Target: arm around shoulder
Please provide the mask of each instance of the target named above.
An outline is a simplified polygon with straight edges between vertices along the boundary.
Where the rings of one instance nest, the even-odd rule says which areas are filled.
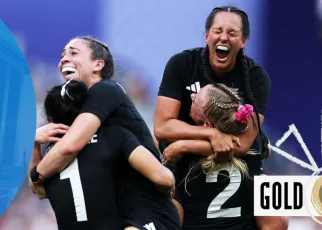
[[[185,122],[178,120],[178,118],[181,106],[181,102],[174,99],[162,96],[158,96],[156,105],[154,127],[154,134],[158,141],[165,140],[172,142],[180,140],[189,139],[196,139],[209,140],[210,137],[214,135],[216,129],[212,129],[205,127],[190,125]]]
[[[172,188],[175,184],[175,180],[173,175],[171,171],[162,165],[151,152],[144,147],[142,146],[138,146],[138,147],[134,149],[129,158],[129,162],[132,167],[141,174],[155,184],[163,187]]]
[[[44,177],[49,177],[53,175],[62,171],[77,155],[80,150],[87,144],[90,139],[95,133],[99,127],[101,123],[98,117],[92,114],[88,113],[82,113],[77,117],[68,131],[61,140],[56,143],[45,156],[42,160],[37,167],[37,171]]]

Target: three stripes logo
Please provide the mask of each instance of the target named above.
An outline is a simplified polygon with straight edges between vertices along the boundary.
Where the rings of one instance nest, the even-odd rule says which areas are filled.
[[[186,89],[193,92],[197,92],[196,93],[200,91],[200,82],[196,82],[194,83],[190,86],[187,86]]]
[[[152,221],[151,223],[147,224],[146,223],[143,227],[148,230],[156,230],[156,229]]]

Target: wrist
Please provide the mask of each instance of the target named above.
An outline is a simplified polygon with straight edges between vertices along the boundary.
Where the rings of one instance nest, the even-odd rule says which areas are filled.
[[[216,138],[217,134],[217,131],[219,131],[215,128],[209,128],[208,134],[207,137],[208,135],[208,140],[210,140]]]
[[[40,149],[41,144],[36,140],[35,139],[34,146],[34,150],[36,147],[37,150]]]
[[[185,143],[184,140],[180,140],[176,142],[175,143],[175,152],[179,154],[185,152],[187,152],[188,151],[185,144],[183,143]]]
[[[35,138],[34,145],[40,145],[41,143],[41,142],[37,134],[37,131],[36,133],[36,137]]]
[[[30,171],[30,177],[31,181],[35,184],[43,184],[45,182],[46,178],[40,174],[37,170],[37,166],[33,167]]]

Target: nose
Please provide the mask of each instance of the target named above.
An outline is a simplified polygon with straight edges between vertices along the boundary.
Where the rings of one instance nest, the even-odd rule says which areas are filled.
[[[63,64],[69,62],[69,56],[68,55],[64,55],[61,59],[60,62]]]
[[[227,33],[226,32],[222,32],[224,33],[221,33],[220,40],[223,41],[227,41],[228,39]]]
[[[60,70],[62,66],[67,63],[70,62],[68,55],[64,55],[60,60],[59,65],[58,66]]]

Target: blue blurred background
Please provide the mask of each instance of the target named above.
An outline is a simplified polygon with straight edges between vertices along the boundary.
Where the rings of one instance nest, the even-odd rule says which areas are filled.
[[[157,92],[166,62],[173,54],[182,50],[204,45],[204,25],[206,18],[212,9],[217,6],[230,4],[238,6],[249,14],[251,26],[251,35],[246,48],[246,53],[264,67],[271,77],[272,87],[268,110],[265,119],[264,128],[273,145],[288,129],[289,125],[295,124],[310,152],[318,165],[322,167],[321,151],[322,143],[321,131],[322,127],[322,106],[320,100],[322,93],[320,89],[322,68],[322,5],[320,0],[303,1],[236,0],[198,1],[176,0],[153,1],[135,0],[67,0],[45,1],[1,0],[0,5],[0,17],[14,34],[27,59],[33,80],[37,100],[38,126],[45,124],[42,107],[45,92],[54,85],[62,82],[57,70],[61,50],[70,39],[78,35],[91,35],[100,39],[109,45],[116,62],[116,78],[124,87],[133,100],[153,133],[153,119]],[[25,181],[9,209],[0,220],[0,229],[10,229],[43,230],[57,229],[54,215],[47,201],[39,201],[30,191]],[[265,163],[265,170],[272,175],[310,175],[310,172],[274,152]],[[302,160],[309,163],[303,150],[295,138],[291,135],[280,148]],[[290,230],[306,230],[322,229],[310,219],[311,218],[290,218]]]

